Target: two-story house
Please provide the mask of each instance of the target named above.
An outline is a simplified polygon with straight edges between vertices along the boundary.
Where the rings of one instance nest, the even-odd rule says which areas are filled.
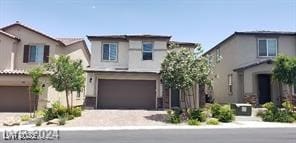
[[[91,43],[92,54],[91,59],[90,66],[87,70],[88,74],[87,83],[86,106],[89,107],[101,109],[151,109],[168,108],[172,106],[179,106],[180,95],[180,91],[172,91],[164,90],[160,78],[161,63],[167,54],[169,44],[173,42],[170,41],[171,36],[154,35],[109,35],[105,36],[87,36]],[[194,43],[178,42],[174,42],[182,47],[190,48],[193,51],[196,46]],[[174,99],[169,97],[174,93]]]
[[[78,59],[82,60],[83,66],[86,67],[89,65],[90,53],[84,40],[80,38],[53,38],[34,29],[17,22],[15,23],[4,27],[0,29],[0,112],[26,112],[32,110],[32,105],[37,102],[33,101],[38,99],[38,108],[48,107],[53,101],[58,101],[65,103],[65,92],[57,92],[50,84],[46,76],[43,77],[42,84],[44,88],[44,93],[36,99],[35,99],[30,92],[30,87],[32,82],[28,72],[31,69],[49,62],[49,57],[55,57],[61,55],[67,55],[71,57],[71,59]],[[83,104],[83,94],[74,95],[74,101],[73,105]]]
[[[285,85],[277,82],[272,79],[272,71],[274,58],[279,54],[283,54],[291,56],[296,56],[296,32],[284,32],[262,31],[255,31],[253,32],[236,32],[231,35],[208,51],[204,55],[209,55],[209,62],[215,65],[214,71],[216,75],[213,82],[213,89],[207,94],[213,95],[216,101],[222,103],[247,102],[251,103],[257,106],[271,101],[277,104],[281,102],[283,97],[287,95],[288,87]],[[296,92],[294,89],[294,95]]]

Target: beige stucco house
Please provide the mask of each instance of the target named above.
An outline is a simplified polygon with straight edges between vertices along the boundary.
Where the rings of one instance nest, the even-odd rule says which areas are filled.
[[[172,91],[168,89],[164,89],[160,79],[160,73],[161,63],[165,57],[168,51],[168,45],[174,41],[170,41],[171,36],[153,35],[108,35],[106,36],[87,36],[91,43],[92,56],[91,57],[90,67],[86,71],[88,71],[86,101],[86,106],[91,108],[106,109],[152,109],[169,108],[173,106],[179,106],[180,96],[179,91]],[[197,44],[184,42],[173,42],[183,47],[189,48],[193,51]]]
[[[42,65],[49,62],[49,57],[55,57],[61,55],[67,55],[74,59],[82,60],[83,66],[86,68],[89,64],[90,54],[84,40],[80,38],[54,38],[17,22],[16,23],[6,26],[0,29],[0,112],[26,112],[32,110],[29,105],[30,105],[29,99],[32,98],[32,105],[34,101],[33,97],[30,93],[29,88],[31,84],[31,79],[28,75],[28,72],[31,68]],[[57,92],[50,84],[47,77],[45,75],[42,79],[44,89],[44,93],[38,98],[38,108],[42,108],[50,106],[51,103],[55,101],[59,101],[64,104],[65,102],[65,97],[63,92]],[[73,105],[82,105],[84,100],[84,93],[76,95],[75,92]]]
[[[214,69],[215,75],[216,73],[213,83],[213,89],[208,91],[208,94],[214,97],[216,102],[224,103],[247,102],[257,105],[263,104],[271,101],[277,104],[279,104],[289,91],[287,86],[272,80],[272,75],[273,61],[276,56],[280,54],[283,54],[291,56],[296,56],[296,32],[283,32],[261,31],[255,31],[253,32],[236,32],[231,35],[204,54],[205,55],[209,56],[209,61],[215,65]],[[294,95],[296,92],[294,89]]]

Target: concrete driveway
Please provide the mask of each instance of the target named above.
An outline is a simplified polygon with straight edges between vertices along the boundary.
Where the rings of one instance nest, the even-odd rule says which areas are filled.
[[[151,126],[155,125],[158,126],[163,125],[163,126],[168,125],[170,124],[165,123],[166,119],[166,112],[164,111],[157,111],[137,110],[86,110],[82,112],[82,116],[66,122],[68,123],[64,126],[74,127],[79,126],[89,126],[93,127],[106,126]]]

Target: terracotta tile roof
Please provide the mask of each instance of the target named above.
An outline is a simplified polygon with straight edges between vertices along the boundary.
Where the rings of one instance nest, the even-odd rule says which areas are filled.
[[[82,38],[55,38],[58,40],[62,42],[67,46],[72,44],[85,40]]]
[[[28,73],[23,70],[0,70],[0,76],[1,74],[10,75],[24,75]]]
[[[0,30],[0,33],[13,39],[20,40],[20,39],[13,35],[2,30]]]

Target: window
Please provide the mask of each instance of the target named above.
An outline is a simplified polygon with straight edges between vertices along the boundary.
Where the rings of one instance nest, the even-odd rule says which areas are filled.
[[[208,55],[208,64],[211,65],[212,63],[212,56],[210,55]]]
[[[275,39],[259,39],[258,42],[258,56],[261,57],[272,57],[277,56],[277,40]]]
[[[220,49],[219,47],[216,51],[216,63],[219,63],[221,59]]]
[[[106,43],[104,44],[103,45],[103,53],[102,51],[103,55],[102,56],[104,61],[117,61],[117,47],[118,49],[117,43]]]
[[[30,45],[29,48],[28,62],[35,63],[43,63],[44,55],[44,45]]]
[[[229,74],[228,77],[228,91],[230,95],[231,95],[233,91],[233,87],[232,74]]]
[[[143,60],[152,60],[152,58],[153,52],[152,54],[153,50],[153,43],[151,42],[143,42],[143,51],[142,49],[143,53]]]

